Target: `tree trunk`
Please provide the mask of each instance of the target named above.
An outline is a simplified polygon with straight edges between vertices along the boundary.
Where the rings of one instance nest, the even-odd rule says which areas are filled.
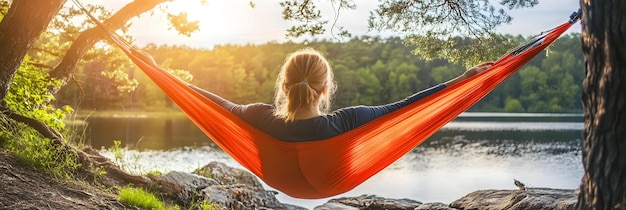
[[[626,1],[581,1],[583,31],[582,49],[584,54],[586,70],[582,99],[584,109],[585,127],[583,131],[582,155],[585,172],[582,181],[577,209],[626,209],[626,12]]]
[[[0,107],[4,106],[4,100],[13,77],[23,60],[26,54],[31,48],[34,42],[38,39],[40,34],[44,31],[51,20],[58,12],[66,0],[19,0],[13,2],[9,10],[0,23],[0,49],[3,51],[0,54]]]
[[[105,38],[105,35],[100,28],[94,27],[82,32],[72,44],[65,55],[62,60],[50,73],[51,78],[59,79],[66,82],[71,78],[76,67],[79,61],[85,54],[88,50],[92,48],[95,43]],[[103,23],[112,29],[117,30],[126,24],[130,19],[150,10],[157,6],[157,5],[172,0],[135,0],[122,8],[111,17],[105,21]]]

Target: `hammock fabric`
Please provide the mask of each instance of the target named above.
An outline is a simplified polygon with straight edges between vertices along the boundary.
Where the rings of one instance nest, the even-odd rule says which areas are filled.
[[[285,142],[274,138],[250,125],[192,89],[185,83],[161,68],[141,59],[140,52],[109,28],[91,17],[143,72],[149,76],[194,123],[220,147],[242,165],[270,186],[292,197],[313,199],[329,197],[349,191],[383,169],[420,144],[430,136],[482,98],[556,39],[579,19],[573,17],[570,21],[540,35],[532,41],[507,54],[494,63],[492,68],[473,77],[451,86],[401,109],[386,115],[350,131],[328,139],[306,142]]]

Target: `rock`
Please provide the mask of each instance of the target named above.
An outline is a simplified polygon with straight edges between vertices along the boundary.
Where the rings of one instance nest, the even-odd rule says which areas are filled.
[[[191,201],[195,200],[201,190],[214,185],[218,185],[218,182],[212,179],[185,172],[173,171],[164,175],[158,176],[151,178],[158,183],[162,190],[171,195],[175,196],[179,202],[189,205]]]
[[[305,210],[305,208],[289,205],[282,204],[275,198],[274,194],[268,191],[260,190],[257,188],[241,184],[234,184],[232,185],[217,185],[208,187],[202,190],[205,199],[222,207],[222,209],[244,210],[251,209],[274,209],[297,210]]]
[[[433,203],[425,203],[414,209],[417,210],[457,210],[456,208],[452,208],[448,205],[443,203],[437,202]]]
[[[557,189],[537,188],[528,188],[525,190],[481,190],[473,192],[455,201],[450,204],[451,207],[460,209],[493,210],[507,209],[514,210],[518,209],[521,210],[531,209],[542,210],[542,209],[549,210],[564,210],[575,209],[575,207],[577,200],[578,191],[572,190]]]
[[[166,181],[180,185],[182,187],[190,189],[202,189],[210,186],[220,184],[216,180],[207,178],[202,176],[185,172],[173,171],[168,173],[160,176],[161,180]]]
[[[199,202],[206,200],[218,205],[222,209],[242,210],[247,209],[267,209],[306,210],[302,207],[281,203],[277,200],[274,192],[265,190],[257,178],[247,171],[230,167],[225,164],[217,162],[212,162],[197,170],[193,174],[184,172],[171,172],[165,175],[153,178],[166,189],[170,189],[178,197],[178,201],[187,205],[192,201]],[[455,201],[449,205],[437,202],[423,204],[417,201],[409,199],[394,199],[379,197],[375,195],[363,195],[355,197],[347,197],[332,199],[322,205],[315,207],[314,210],[356,210],[360,209],[413,210],[445,210],[468,209],[485,210],[516,209],[545,209],[564,210],[573,209],[576,204],[578,191],[569,190],[538,188],[528,188],[524,190],[482,190],[471,193]]]
[[[330,202],[328,202],[320,206],[315,207],[314,210],[359,210],[359,208],[354,207],[350,206],[340,203]]]
[[[348,197],[333,199],[330,200],[326,203],[321,206],[315,207],[314,210],[323,210],[356,209],[375,209],[398,210],[412,210],[423,204],[420,202],[408,199],[394,199],[384,198],[373,195],[362,195],[357,197]]]
[[[162,190],[173,196],[178,202],[187,206],[196,205],[205,201],[215,204],[221,209],[231,209],[235,210],[254,209],[273,209],[296,210],[305,210],[305,208],[281,203],[275,198],[275,193],[265,190],[255,176],[244,170],[232,168],[222,163],[212,162],[195,171],[194,174],[185,172],[173,171],[161,176],[152,177],[152,179],[160,185]]]
[[[202,176],[214,179],[215,180],[222,185],[239,184],[244,184],[253,187],[257,187],[262,188],[262,186],[258,179],[254,175],[247,171],[240,169],[230,167],[223,163],[217,162],[211,162],[201,168],[195,170],[193,173]]]

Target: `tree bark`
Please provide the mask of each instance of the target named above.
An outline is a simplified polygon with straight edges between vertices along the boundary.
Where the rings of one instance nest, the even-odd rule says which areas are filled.
[[[586,74],[583,84],[582,102],[584,111],[585,125],[583,132],[582,155],[585,172],[582,181],[577,209],[626,209],[626,13],[626,1],[599,1],[581,0],[583,30],[582,35],[582,48],[585,60]]]
[[[62,80],[66,83],[70,79],[71,79],[78,62],[93,45],[99,41],[105,38],[105,34],[98,27],[93,27],[82,32],[72,44],[65,55],[62,60],[50,73],[51,78]],[[126,24],[130,19],[150,10],[157,6],[157,5],[172,0],[135,0],[122,8],[111,17],[105,21],[103,23],[112,29],[117,30]]]
[[[0,107],[4,107],[4,100],[13,77],[23,60],[27,52],[31,49],[34,42],[38,39],[40,34],[44,31],[51,20],[58,12],[66,1],[64,0],[21,0],[13,2],[9,10],[0,23],[0,49],[2,49],[2,53],[0,53]]]

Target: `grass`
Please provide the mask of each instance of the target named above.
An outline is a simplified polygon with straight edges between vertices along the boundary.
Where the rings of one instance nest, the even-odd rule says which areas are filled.
[[[0,122],[2,129],[0,132],[1,146],[13,152],[17,158],[26,163],[34,166],[57,178],[69,178],[81,165],[78,160],[78,155],[63,149],[61,145],[57,145],[50,139],[40,137],[36,131],[29,127],[18,123],[8,121]]]
[[[118,199],[122,202],[126,204],[138,207],[144,209],[156,210],[160,210],[179,209],[178,205],[166,208],[165,203],[155,196],[155,195],[140,188],[130,187],[125,187],[119,190]]]
[[[177,210],[181,208],[178,206],[168,206],[155,195],[141,188],[128,187],[121,188],[118,194],[118,199],[122,202],[126,204],[138,207],[143,209],[158,210]],[[208,201],[204,200],[199,203],[192,203],[188,209],[213,210],[219,210],[220,208],[214,204]]]
[[[203,202],[198,205],[198,209],[203,210],[219,210],[220,208],[216,206],[216,205],[209,202],[205,200]]]

